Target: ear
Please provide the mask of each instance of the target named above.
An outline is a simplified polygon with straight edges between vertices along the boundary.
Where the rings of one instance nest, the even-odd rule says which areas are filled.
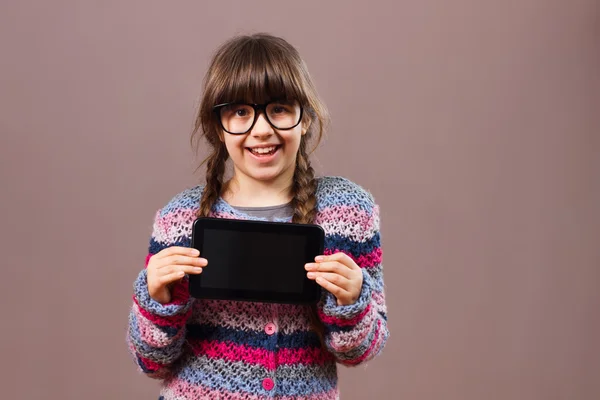
[[[312,122],[311,119],[306,119],[306,120],[302,122],[302,129],[301,133],[303,137],[304,136],[308,130]]]

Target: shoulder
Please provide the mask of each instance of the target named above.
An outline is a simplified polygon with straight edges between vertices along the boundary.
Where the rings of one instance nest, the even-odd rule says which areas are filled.
[[[174,195],[159,211],[160,216],[164,216],[168,214],[189,211],[195,211],[199,208],[199,204],[205,185],[198,185],[193,187],[187,188]]]
[[[345,206],[356,207],[368,212],[372,212],[376,205],[374,197],[367,189],[356,183],[344,177],[338,176],[326,176],[317,178],[317,192],[316,192],[318,208],[323,209],[328,207]]]
[[[188,246],[191,235],[191,227],[196,217],[196,213],[199,208],[199,203],[204,186],[202,185],[185,189],[170,198],[164,206],[156,211],[153,226],[153,230],[150,245],[150,253],[154,254],[166,247],[173,245]]]

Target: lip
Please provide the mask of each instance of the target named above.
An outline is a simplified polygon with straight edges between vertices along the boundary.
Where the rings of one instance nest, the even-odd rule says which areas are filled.
[[[246,148],[250,149],[265,148],[280,146],[282,146],[279,144],[261,144],[263,145],[247,146]]]
[[[281,147],[281,145],[257,145],[259,146],[246,147],[246,149],[251,157],[253,159],[257,162],[262,164],[272,162],[279,155]],[[276,148],[275,152],[271,155],[267,156],[257,156],[249,149],[264,148],[266,147],[276,147]]]

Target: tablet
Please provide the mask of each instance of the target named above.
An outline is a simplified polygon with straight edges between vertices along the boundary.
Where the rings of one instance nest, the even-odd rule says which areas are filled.
[[[323,253],[324,241],[324,230],[318,225],[202,217],[195,220],[193,224],[191,246],[199,250],[202,257],[208,259],[208,264],[200,275],[189,275],[189,287],[190,295],[196,298],[299,304],[314,304],[319,300],[321,292],[320,285],[306,277],[305,263],[314,262],[315,257]]]

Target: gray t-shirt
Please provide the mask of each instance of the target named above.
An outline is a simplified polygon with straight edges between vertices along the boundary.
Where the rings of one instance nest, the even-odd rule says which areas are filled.
[[[276,218],[279,219],[292,218],[294,210],[291,205],[291,202],[285,204],[272,206],[262,207],[247,207],[231,206],[236,210],[243,213],[254,217],[265,218],[270,221],[274,221]]]

